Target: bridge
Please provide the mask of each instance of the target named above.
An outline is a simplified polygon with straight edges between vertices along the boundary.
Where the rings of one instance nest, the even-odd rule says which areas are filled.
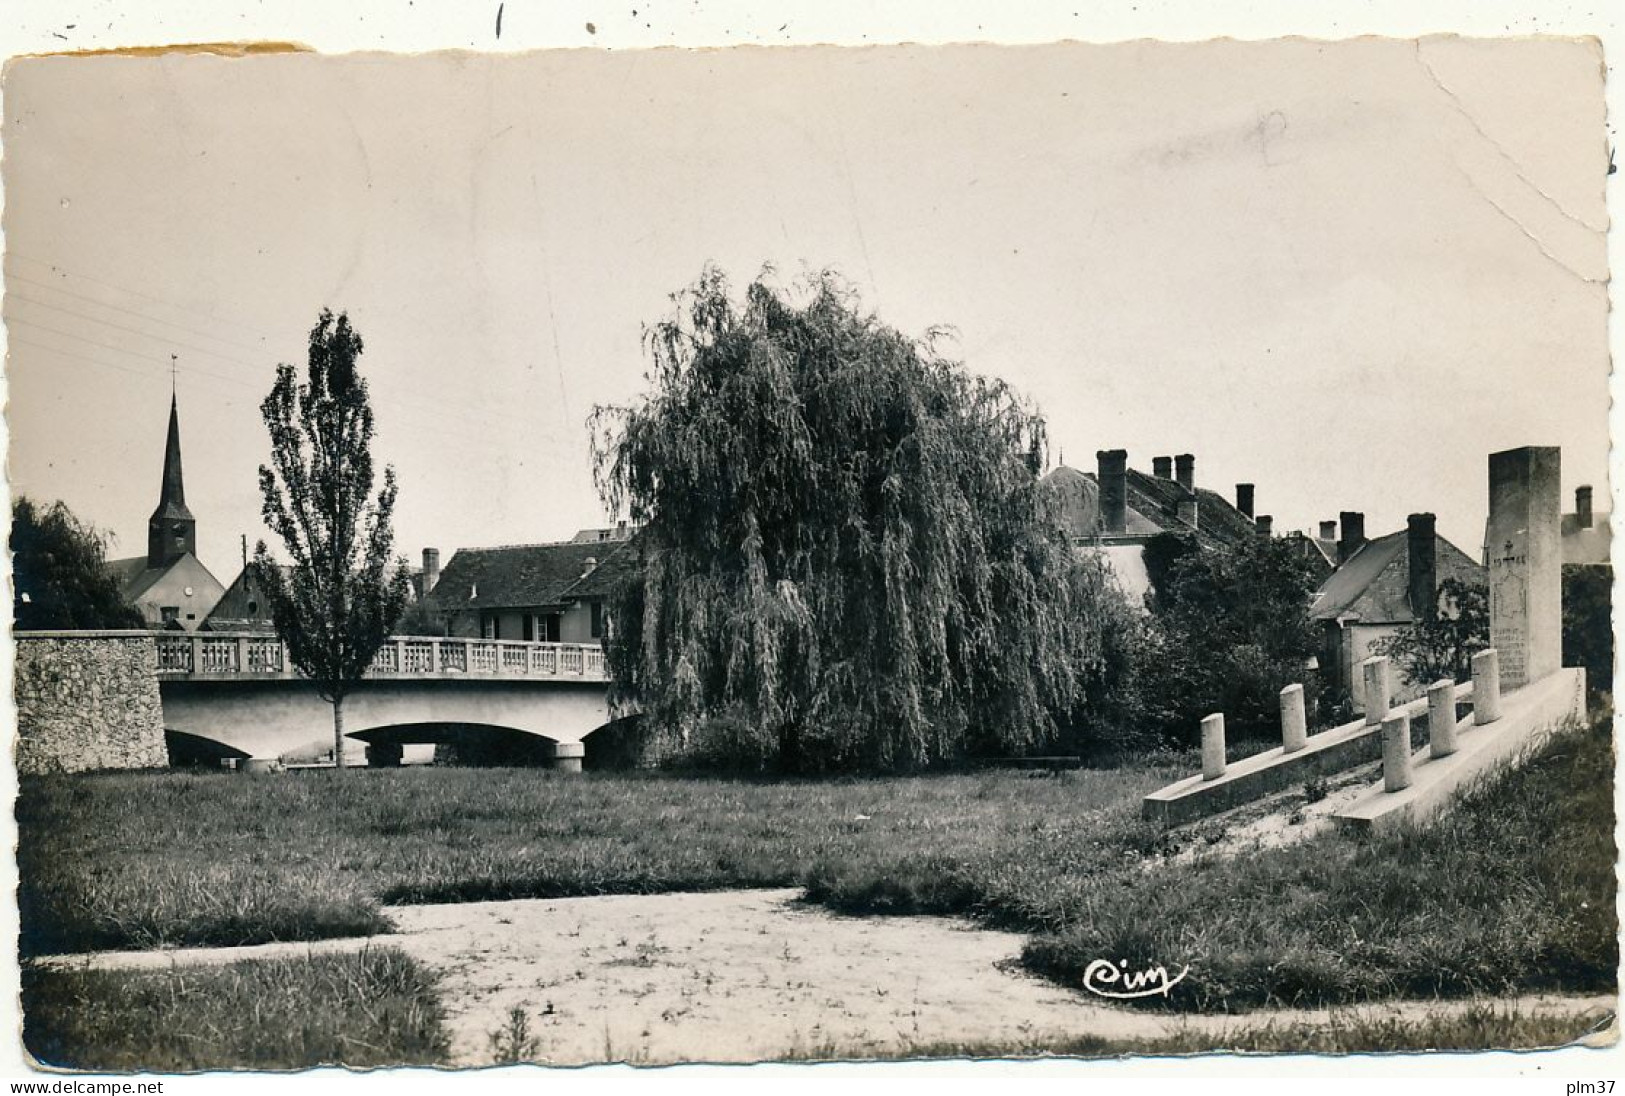
[[[548,762],[565,771],[580,771],[587,736],[612,722],[607,696],[609,680],[601,647],[592,645],[407,636],[388,639],[344,705],[345,732],[357,750],[345,750],[345,761],[360,762],[362,745],[369,765],[398,765],[411,748],[448,743],[465,757]],[[252,758],[315,762],[332,756],[332,708],[290,664],[285,646],[277,637],[259,633],[160,633],[154,636],[163,719],[172,759],[197,764]]]

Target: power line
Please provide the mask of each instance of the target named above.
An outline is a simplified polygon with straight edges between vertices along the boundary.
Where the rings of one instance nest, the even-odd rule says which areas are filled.
[[[169,361],[93,340],[22,317],[6,316],[9,324],[21,324],[139,360],[168,365]],[[427,417],[428,413],[414,407],[392,407],[392,412],[407,416],[422,416],[412,425],[414,429],[427,430],[468,446],[474,440],[486,440],[476,432],[473,439],[466,435],[448,430],[440,423]],[[190,366],[187,373],[257,391],[258,387],[248,380]],[[137,371],[77,355],[69,354],[81,360],[133,373]],[[41,348],[61,353],[68,353],[37,343],[30,343]],[[139,373],[146,378],[153,379],[153,373]]]
[[[222,323],[239,328],[257,337],[261,335],[258,330],[225,317],[210,315],[178,305],[147,293],[100,280],[85,274],[69,270],[55,263],[51,263],[19,253],[14,250],[8,250],[5,257],[29,262],[60,275],[65,275],[125,294],[151,301],[174,310],[205,318],[216,323]]]
[[[6,277],[8,282],[19,282],[78,299],[101,308],[126,314],[136,318],[171,327],[231,346],[257,353],[264,352],[266,348],[221,337],[183,324],[153,316],[108,302],[58,286],[36,280],[8,271]],[[30,299],[19,295],[20,299]]]
[[[263,369],[263,363],[252,362],[174,339],[169,336],[143,331],[9,290],[8,295],[18,300],[93,323],[97,323],[151,340],[184,347],[217,359],[258,371]],[[464,403],[401,395],[397,399],[437,415],[451,413],[476,428],[492,418],[508,420],[519,426],[529,426],[529,419],[496,409],[480,408]],[[13,274],[15,280],[81,299],[91,304],[127,314],[139,319],[166,325],[254,353],[265,349],[211,335],[194,328],[108,303],[65,289]],[[163,304],[161,299],[101,282],[83,275],[72,274],[109,288]],[[170,306],[178,311],[190,311],[178,306]],[[252,330],[245,325],[233,324],[246,330]],[[72,273],[59,268],[52,268],[64,273]],[[37,264],[41,260],[29,259]]]
[[[435,421],[449,415],[471,427],[478,427],[481,423],[461,408],[403,397],[393,397],[381,403],[395,412],[430,417]],[[250,365],[237,359],[209,353],[189,344],[170,341],[162,336],[140,331],[17,294],[12,294],[13,299],[89,322],[136,334],[154,341],[193,349],[226,362]],[[60,336],[79,340],[113,352],[168,364],[164,359],[89,339],[77,334],[52,327],[14,313],[8,313],[7,318],[12,322],[26,324]],[[260,383],[239,377],[215,373],[190,365],[187,372],[257,389]]]

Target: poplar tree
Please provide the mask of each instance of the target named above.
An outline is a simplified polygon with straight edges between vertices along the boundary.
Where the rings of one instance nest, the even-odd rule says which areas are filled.
[[[291,364],[279,364],[274,385],[260,407],[271,439],[271,464],[258,469],[264,521],[281,540],[292,566],[276,564],[263,540],[258,543],[253,566],[278,633],[287,646],[290,661],[333,707],[335,766],[344,767],[343,704],[376,655],[406,604],[409,580],[404,558],[391,567],[393,536],[391,521],[398,489],[392,467],[384,468],[382,485],[374,496],[374,470],[370,449],[375,425],[366,382],[356,368],[364,344],[345,316],[324,308],[309,337],[306,379],[301,385]]]
[[[1100,619],[1107,592],[1099,559],[1075,553],[1037,480],[1045,448],[1043,420],[1002,382],[974,375],[937,352],[935,333],[917,341],[883,325],[831,276],[816,277],[796,298],[756,280],[736,305],[720,272],[712,270],[675,299],[676,313],[646,333],[652,364],[647,395],[634,404],[594,410],[595,477],[606,505],[638,524],[642,571],[611,604],[614,629],[607,650],[617,702],[634,702],[663,743],[730,763],[781,770],[920,768],[969,755],[1018,752],[1054,739],[1058,718],[1078,708],[1101,665]]]

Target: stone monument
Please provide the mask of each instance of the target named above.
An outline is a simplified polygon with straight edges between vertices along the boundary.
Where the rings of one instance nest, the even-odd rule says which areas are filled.
[[[1489,455],[1489,515],[1486,532],[1485,559],[1488,572],[1491,646],[1498,652],[1502,689],[1513,690],[1545,677],[1561,667],[1560,450],[1554,447],[1523,447]]]

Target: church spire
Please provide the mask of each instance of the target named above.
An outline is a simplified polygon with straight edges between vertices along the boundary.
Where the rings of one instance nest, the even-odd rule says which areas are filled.
[[[172,396],[166,444],[160,500],[149,522],[148,568],[166,567],[185,554],[195,554],[196,546],[195,520],[186,505],[185,498],[179,430],[177,397],[172,371]]]

